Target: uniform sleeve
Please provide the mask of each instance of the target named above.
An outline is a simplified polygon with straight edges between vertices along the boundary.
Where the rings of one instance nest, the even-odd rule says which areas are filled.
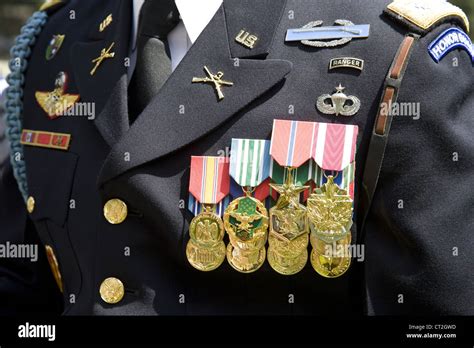
[[[369,309],[370,314],[428,314],[474,315],[474,307],[474,191],[474,73],[472,57],[468,50],[459,47],[452,50],[438,62],[429,53],[429,46],[452,26],[446,23],[422,37],[416,44],[402,83],[398,100],[400,109],[405,106],[405,114],[394,116],[379,182],[366,227],[366,273]],[[447,40],[441,47],[446,47]]]
[[[24,203],[13,175],[8,152],[8,144],[6,139],[3,118],[0,118],[0,244],[4,255],[6,247],[19,244],[37,245],[38,256],[36,262],[32,262],[30,259],[10,258],[0,254],[0,315],[15,315],[29,313],[58,314],[62,311],[61,297],[46,260],[44,249],[39,239],[32,222],[28,219]]]

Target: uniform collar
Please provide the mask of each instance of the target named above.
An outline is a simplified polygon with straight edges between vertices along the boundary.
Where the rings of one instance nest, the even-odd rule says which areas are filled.
[[[175,0],[175,3],[180,13],[181,18],[183,22],[191,42],[194,43],[198,37],[210,21],[222,3],[222,0]],[[136,44],[136,39],[138,24],[140,10],[145,0],[133,0],[133,11],[132,44],[133,50],[135,50]]]

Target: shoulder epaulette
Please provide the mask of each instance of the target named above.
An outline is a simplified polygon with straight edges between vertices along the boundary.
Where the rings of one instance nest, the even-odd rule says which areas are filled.
[[[39,11],[44,11],[49,13],[47,14],[50,14],[56,10],[60,8],[67,3],[67,0],[45,0],[41,6],[40,5]]]
[[[406,26],[411,30],[419,34],[424,35],[436,27],[443,23],[450,22],[454,22],[460,26],[469,33],[469,21],[465,13],[458,7],[453,5],[445,0],[395,0],[386,7],[385,13]]]

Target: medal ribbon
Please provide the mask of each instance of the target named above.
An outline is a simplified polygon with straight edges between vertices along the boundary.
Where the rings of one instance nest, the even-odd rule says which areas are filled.
[[[224,157],[202,156],[193,156],[191,159],[191,165],[189,191],[199,203],[206,204],[217,204],[229,194],[230,187],[229,166],[229,159]]]
[[[331,171],[341,171],[354,161],[355,157],[358,131],[358,127],[354,125],[330,124],[325,123],[294,121],[279,120],[274,120],[270,153],[273,158],[280,166],[287,167],[299,167],[312,158],[321,169]]]
[[[243,187],[257,187],[270,176],[270,141],[266,140],[244,139],[232,139],[230,162],[230,175],[235,181],[239,185]]]

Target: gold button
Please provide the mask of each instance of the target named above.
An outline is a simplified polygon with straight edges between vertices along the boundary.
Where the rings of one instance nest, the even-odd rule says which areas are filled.
[[[126,218],[128,213],[128,209],[126,204],[122,200],[118,199],[111,199],[105,203],[103,211],[105,219],[111,224],[119,224],[123,222]]]
[[[29,196],[26,203],[27,209],[27,210],[30,214],[33,213],[33,212],[35,208],[35,201],[34,197],[30,196]]]
[[[118,279],[113,277],[109,277],[102,282],[100,288],[99,292],[101,297],[103,301],[109,304],[115,304],[121,301],[124,296],[124,292],[125,292],[123,283]]]

